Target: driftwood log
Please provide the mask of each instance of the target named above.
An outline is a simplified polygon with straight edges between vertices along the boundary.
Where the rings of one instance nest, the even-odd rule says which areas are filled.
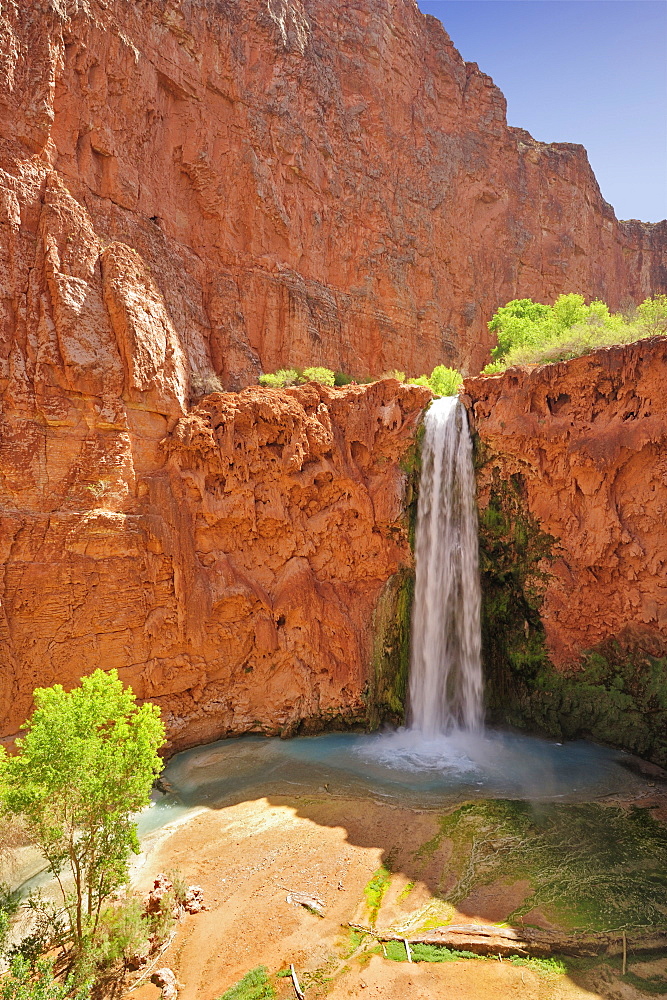
[[[403,943],[433,945],[485,955],[536,957],[548,957],[555,954],[588,957],[607,955],[622,955],[626,949],[636,952],[667,949],[667,929],[655,929],[643,934],[628,934],[624,932],[567,934],[557,931],[528,928],[503,928],[486,925],[454,925],[433,929],[406,939],[405,934],[385,932],[360,924],[348,923],[348,927],[364,932],[381,942],[396,941]]]

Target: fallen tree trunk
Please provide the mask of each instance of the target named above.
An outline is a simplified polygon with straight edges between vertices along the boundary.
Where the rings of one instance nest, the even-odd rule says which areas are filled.
[[[603,933],[585,933],[568,935],[561,932],[531,928],[506,928],[471,924],[436,928],[409,938],[409,945],[424,944],[445,947],[456,950],[464,950],[480,955],[489,955],[535,957],[548,957],[554,954],[589,957],[623,954],[624,948],[634,951],[667,950],[667,930],[653,930],[645,934]],[[391,941],[406,942],[406,935],[380,931],[361,924],[349,923],[348,927],[364,932],[382,942]]]

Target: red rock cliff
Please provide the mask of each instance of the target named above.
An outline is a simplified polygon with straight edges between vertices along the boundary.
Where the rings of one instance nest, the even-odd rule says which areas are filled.
[[[304,720],[317,724],[366,719],[374,712],[366,696],[375,683],[371,668],[374,612],[387,579],[412,562],[404,516],[406,477],[399,464],[410,447],[429,390],[388,380],[338,391],[313,384],[285,391],[248,389],[238,394],[211,394],[187,414],[178,417],[179,358],[159,322],[141,329],[134,307],[113,285],[118,272],[130,273],[136,261],[107,248],[105,295],[117,324],[134,322],[134,378],[151,388],[128,390],[129,403],[108,394],[95,412],[84,395],[57,393],[46,419],[31,418],[19,404],[2,425],[3,452],[0,602],[0,736],[12,735],[31,709],[33,687],[59,682],[69,687],[97,667],[115,668],[140,696],[161,705],[172,745],[188,745],[244,731],[291,732]],[[158,355],[171,369],[174,395],[167,397],[168,379],[149,375]],[[152,288],[147,284],[143,294],[151,302]]]
[[[3,379],[20,377],[33,413],[45,371],[50,385],[74,377],[77,392],[100,394],[98,358],[109,357],[118,378],[143,362],[122,339],[127,313],[117,306],[125,265],[107,280],[104,305],[82,293],[89,276],[105,267],[103,249],[113,242],[161,296],[171,358],[186,392],[188,372],[216,371],[230,389],[252,382],[260,368],[321,363],[359,375],[400,367],[414,374],[446,361],[473,371],[486,360],[489,339],[485,323],[497,305],[522,294],[548,301],[564,290],[602,296],[614,307],[667,287],[665,224],[618,223],[599,191],[582,146],[540,143],[506,124],[504,97],[475,64],[464,64],[439,22],[420,13],[413,0],[133,0],[6,0],[0,16],[0,261],[0,359]],[[13,407],[15,390],[2,381],[6,407]],[[90,238],[81,254],[81,232]]]
[[[583,652],[611,640],[638,642],[655,655],[667,654],[667,419],[667,337],[654,337],[630,345],[608,348],[571,361],[528,369],[514,368],[499,376],[465,380],[474,425],[483,446],[479,482],[480,507],[484,512],[495,488],[516,478],[525,514],[554,541],[540,610],[551,662],[562,668],[578,664]]]

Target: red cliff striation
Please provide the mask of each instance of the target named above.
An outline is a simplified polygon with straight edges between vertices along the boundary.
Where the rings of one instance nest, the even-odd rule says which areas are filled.
[[[6,0],[0,15],[0,274],[0,379],[20,373],[29,407],[45,370],[78,372],[76,391],[103,396],[89,374],[95,354],[114,354],[116,377],[142,364],[130,345],[115,345],[126,316],[114,303],[128,259],[131,274],[162,297],[170,363],[182,372],[183,400],[190,371],[205,377],[213,369],[229,389],[252,383],[258,372],[290,364],[323,364],[361,376],[398,367],[417,374],[445,361],[473,372],[486,361],[490,339],[485,323],[497,306],[518,295],[548,300],[567,290],[605,298],[614,308],[667,288],[665,224],[619,223],[599,191],[582,146],[540,143],[505,122],[505,100],[490,78],[462,60],[438,21],[421,14],[413,0],[134,0]],[[112,243],[102,328],[89,325],[100,304],[80,293],[90,274],[105,268],[104,251]],[[80,255],[81,233],[90,236],[85,256]]]
[[[163,708],[172,745],[190,745],[233,733],[293,731],[305,719],[317,725],[368,718],[373,709],[364,701],[372,678],[373,613],[387,579],[412,562],[404,515],[407,477],[399,464],[410,448],[428,390],[389,380],[338,390],[312,384],[284,391],[259,389],[209,395],[186,415],[178,416],[178,357],[173,362],[173,394],[168,401],[163,382],[149,372],[157,354],[169,354],[159,323],[154,325],[155,340],[137,345],[142,364],[130,385],[144,380],[144,391],[127,389],[128,403],[109,395],[97,413],[84,396],[62,397],[41,421],[19,412],[3,423],[1,630],[0,735],[12,735],[30,710],[33,687],[59,682],[69,687],[96,667],[117,668],[122,679]],[[145,406],[150,395],[162,402],[163,414]],[[116,314],[127,321],[132,303],[125,300]]]
[[[664,390],[667,367],[667,337],[653,337],[633,344],[608,348],[571,361],[528,369],[514,368],[499,376],[466,379],[465,388],[482,451],[478,478],[480,510],[487,508],[493,492],[514,479],[525,515],[554,540],[548,565],[541,614],[549,656],[556,666],[567,667],[580,662],[582,652],[612,639],[640,641],[658,656],[667,654],[667,534],[664,529],[667,512],[667,397]]]

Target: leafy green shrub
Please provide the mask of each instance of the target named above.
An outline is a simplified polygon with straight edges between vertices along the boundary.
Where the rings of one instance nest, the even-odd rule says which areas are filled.
[[[501,361],[495,361],[489,363],[481,369],[481,374],[490,375],[500,374],[506,370],[506,364]]]
[[[431,389],[437,396],[456,396],[463,382],[463,377],[458,370],[441,365],[434,368],[430,376],[425,375],[415,378],[409,380],[409,384],[417,385],[421,385]]]
[[[118,905],[107,908],[102,912],[94,940],[86,941],[77,960],[77,977],[79,981],[96,978],[100,972],[112,969],[120,965],[127,966],[131,959],[148,954],[150,950],[151,922],[145,918],[143,908],[138,899],[128,899]]]
[[[27,734],[16,742],[18,753],[11,758],[0,752],[0,794],[8,813],[22,816],[51,873],[58,877],[65,869],[71,874],[74,886],[73,898],[63,898],[76,951],[95,935],[103,902],[128,880],[129,856],[139,852],[135,814],[148,803],[152,784],[163,764],[156,750],[164,743],[165,733],[158,706],[148,703],[138,708],[133,690],[124,688],[115,670],[107,672],[98,669],[68,693],[59,685],[34,690],[36,710],[23,727]]]
[[[483,369],[483,374],[496,374],[515,364],[541,364],[562,361],[587,354],[598,348],[631,342],[646,336],[667,332],[667,296],[661,295],[650,298],[637,307],[631,319],[612,313],[604,302],[596,300],[587,305],[583,296],[574,293],[559,296],[552,307],[527,299],[514,300],[499,308],[489,323],[489,329],[497,335],[498,343],[491,353],[493,361]]]
[[[646,331],[646,335],[650,335],[663,334],[667,333],[667,295],[661,294],[647,299],[637,307],[636,314],[637,323]]]
[[[303,383],[314,381],[324,385],[335,386],[335,375],[333,371],[323,367],[311,367],[303,370],[301,375],[299,381]]]
[[[85,1000],[90,996],[91,983],[84,983],[76,988],[73,976],[68,977],[64,982],[60,982],[54,977],[52,964],[45,960],[38,962],[36,970],[31,969],[30,963],[24,957],[18,956],[12,960],[9,972],[0,979],[0,1000],[72,1000]]]
[[[312,381],[333,387],[336,383],[336,375],[332,370],[322,367],[310,367],[303,369],[281,369],[274,373],[269,373],[261,375],[258,380],[262,386],[274,388],[282,388]],[[340,377],[347,378],[340,373]]]
[[[347,374],[343,372],[334,372],[334,385],[337,387],[342,387],[351,384],[355,381],[352,377]]]
[[[275,388],[283,388],[287,386],[296,385],[299,379],[299,372],[295,369],[281,369],[273,373],[267,373],[260,376],[258,380],[261,386]]]
[[[30,933],[25,936],[9,950],[9,959],[20,956],[28,961],[30,967],[34,968],[41,957],[54,948],[59,947],[65,949],[68,937],[67,930],[67,925],[63,912],[51,901],[42,897],[40,891],[30,895],[24,905],[31,915],[31,922]]]
[[[272,1000],[276,997],[276,993],[267,976],[267,969],[263,966],[259,966],[249,972],[238,982],[222,995],[218,1000]]]

